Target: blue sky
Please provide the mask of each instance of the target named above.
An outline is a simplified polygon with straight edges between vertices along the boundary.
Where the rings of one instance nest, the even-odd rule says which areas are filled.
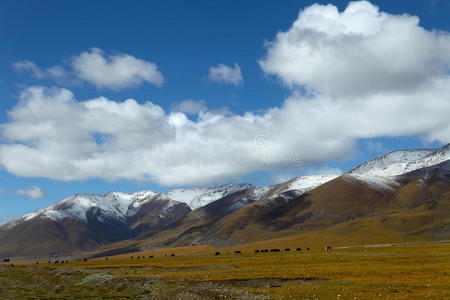
[[[1,1],[0,9],[0,124],[14,124],[6,112],[17,108],[20,96],[30,86],[65,88],[72,92],[77,102],[102,97],[118,102],[131,98],[141,105],[149,101],[160,107],[168,114],[183,101],[192,100],[207,106],[208,111],[223,113],[229,118],[251,112],[264,115],[266,109],[282,107],[285,100],[301,93],[308,94],[308,87],[318,88],[316,74],[307,74],[305,83],[277,65],[279,61],[275,48],[266,43],[275,41],[278,32],[286,32],[298,17],[299,11],[314,4],[334,3],[342,12],[347,6],[347,1],[197,1],[188,3],[183,1],[53,1]],[[163,191],[174,186],[198,185],[200,180],[174,180],[174,176],[155,179],[139,180],[124,176],[78,175],[73,178],[46,171],[39,174],[39,168],[21,171],[4,162],[0,167],[0,216],[17,216],[51,204],[75,193],[101,193],[113,190],[129,192],[145,189]],[[304,152],[306,163],[286,166],[252,166],[248,173],[243,170],[220,170],[204,177],[216,176],[215,182],[238,182],[249,181],[256,184],[269,184],[274,174],[297,174],[334,169],[345,171],[360,163],[387,151],[440,146],[446,142],[439,124],[431,124],[428,131],[412,130],[366,132],[345,137],[348,146],[340,145],[336,151],[340,153],[331,159],[315,158],[313,148]],[[94,46],[107,59],[117,55],[127,55],[144,62],[155,64],[164,78],[162,87],[147,80],[121,88],[73,75],[73,59],[83,53],[94,54]],[[408,14],[420,17],[420,26],[431,35],[432,30],[450,32],[450,2],[434,0],[375,1],[371,2],[390,15]],[[243,81],[235,85],[228,79],[213,79],[208,71],[222,63],[232,69],[238,63]],[[20,69],[13,64],[25,61],[33,62],[41,71],[54,66],[62,67],[68,74],[57,78],[48,75],[34,76],[29,68]],[[448,58],[438,50],[432,60],[440,63],[425,75],[441,72],[448,74]],[[32,199],[16,191],[38,186],[45,194]],[[29,145],[29,140],[15,140],[2,135],[1,144]],[[272,140],[282,149],[284,139],[274,138],[261,129],[268,142]],[[94,138],[100,145],[101,139],[110,137],[103,133]],[[5,158],[8,162],[23,159],[17,156]],[[185,113],[190,120],[196,121],[197,115]],[[324,82],[333,88],[342,83]],[[269,59],[268,52],[271,47],[276,53]],[[189,172],[180,172],[178,176],[189,177]],[[267,62],[266,69],[260,64],[261,59]],[[40,160],[25,162],[40,165]],[[225,143],[218,148],[235,146]],[[348,96],[332,94],[336,98]],[[418,112],[413,109],[411,119]],[[202,137],[200,128],[195,133]],[[392,91],[382,90],[388,96]],[[166,166],[161,166],[160,172],[164,172]],[[185,141],[175,147],[190,143]],[[14,127],[21,131],[26,127]],[[336,137],[343,132],[334,132]],[[155,124],[152,130],[159,130]],[[334,152],[331,146],[327,151]]]

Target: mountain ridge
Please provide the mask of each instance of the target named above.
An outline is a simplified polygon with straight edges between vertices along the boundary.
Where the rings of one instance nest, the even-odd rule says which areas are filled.
[[[48,207],[23,216],[0,227],[0,241],[8,246],[0,254],[25,253],[44,253],[53,252],[70,253],[100,249],[104,251],[114,251],[115,247],[124,249],[161,246],[192,245],[208,243],[223,245],[240,243],[311,231],[323,230],[343,222],[395,210],[408,210],[442,194],[450,191],[450,143],[442,148],[391,152],[364,163],[344,174],[298,176],[282,183],[268,186],[254,186],[250,184],[227,184],[212,188],[177,189],[164,193],[158,193],[147,190],[129,194],[118,192],[110,192],[99,195],[93,194],[76,194]],[[438,219],[445,223],[445,216]],[[28,251],[22,250],[27,245]]]

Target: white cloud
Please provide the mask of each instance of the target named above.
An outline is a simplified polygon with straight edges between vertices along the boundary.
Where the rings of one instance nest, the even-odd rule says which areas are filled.
[[[13,64],[14,68],[19,72],[30,72],[34,78],[39,78],[39,79],[44,77],[43,71],[35,64],[32,62],[28,60],[24,60],[26,61],[20,61]]]
[[[181,112],[187,114],[198,114],[207,111],[207,107],[204,100],[195,100],[189,99],[175,104],[172,106],[172,110],[176,112]]]
[[[116,90],[137,86],[143,82],[147,82],[160,87],[164,81],[163,75],[158,70],[156,64],[142,60],[127,54],[119,54],[106,57],[101,49],[93,48],[89,51],[84,52],[73,58],[72,66],[79,79],[89,82],[100,88],[108,88]]]
[[[407,15],[394,15],[382,12],[377,7],[366,1],[349,2],[348,6],[342,13],[333,5],[313,5],[300,12],[298,18],[287,32],[279,32],[274,41],[269,43],[266,57],[259,61],[264,71],[277,76],[286,85],[293,88],[303,87],[317,93],[324,93],[328,95],[355,96],[400,92],[407,93],[431,84],[436,80],[447,78],[450,65],[450,37],[447,32],[429,31],[419,26],[419,17]]]
[[[44,193],[40,187],[36,186],[32,186],[27,188],[17,190],[15,193],[18,195],[24,196],[33,199],[41,199],[46,197],[45,193]]]
[[[67,76],[67,74],[65,70],[60,66],[54,66],[49,68],[43,69],[39,67],[34,63],[32,61],[26,60],[24,61],[20,61],[13,64],[14,68],[19,72],[23,73],[27,72],[31,74],[34,78],[39,79],[51,78],[58,79]]]
[[[0,187],[0,193],[3,193],[4,191],[4,189]]]
[[[216,66],[210,67],[209,70],[208,78],[212,81],[229,83],[233,85],[238,86],[242,85],[244,81],[241,71],[240,66],[237,64],[231,67],[220,63]]]
[[[132,56],[127,54],[121,54],[106,56],[102,50],[97,48],[93,48],[71,58],[69,66],[56,65],[48,68],[41,68],[31,61],[26,60],[17,62],[13,64],[14,68],[19,72],[24,73],[30,73],[33,78],[40,79],[55,79],[59,80],[64,79],[66,83],[83,81],[94,85],[98,88],[108,88],[114,90],[119,90],[138,86],[144,82],[148,82],[157,86],[162,86],[164,79],[163,75],[159,72],[156,64]]]
[[[279,106],[257,113],[225,114],[208,110],[202,111],[194,122],[187,117],[188,109],[166,112],[158,105],[148,102],[141,104],[132,99],[116,102],[103,97],[78,101],[68,89],[33,87],[23,90],[19,104],[8,113],[9,121],[0,127],[0,133],[5,142],[0,145],[0,166],[13,174],[26,177],[44,177],[63,180],[98,178],[110,180],[149,180],[164,185],[207,185],[237,178],[252,171],[281,169],[286,172],[304,167],[323,165],[324,161],[349,157],[357,147],[357,139],[369,139],[378,137],[419,136],[426,141],[450,142],[450,84],[449,65],[450,45],[447,33],[427,31],[417,25],[417,18],[405,15],[395,16],[380,12],[368,2],[354,2],[341,14],[335,7],[314,5],[304,10],[291,29],[284,33],[279,33],[261,64],[266,71],[277,75],[293,89],[293,94]],[[299,86],[315,92],[306,97],[296,90]],[[407,42],[410,55],[403,44]]]
[[[371,96],[350,104],[342,103],[333,98],[323,97],[312,100],[295,95],[285,101],[281,107],[270,109],[261,114],[226,115],[204,111],[195,121],[189,120],[185,114],[180,112],[165,113],[159,106],[149,102],[138,104],[133,98],[118,103],[102,97],[83,101],[76,101],[72,93],[65,89],[47,89],[40,87],[32,87],[23,92],[19,104],[9,112],[10,121],[2,125],[1,132],[7,143],[0,145],[0,165],[13,174],[26,177],[44,177],[63,180],[98,178],[110,180],[150,180],[165,185],[207,185],[237,178],[252,171],[315,165],[328,160],[346,158],[356,149],[356,139],[383,136],[420,135],[427,139],[445,142],[450,140],[448,116],[450,112],[450,80],[446,79],[413,95],[399,95],[387,97]]]

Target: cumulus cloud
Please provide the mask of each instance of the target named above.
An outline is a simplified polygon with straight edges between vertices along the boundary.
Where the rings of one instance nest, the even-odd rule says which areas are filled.
[[[259,61],[263,70],[278,77],[286,85],[292,88],[305,88],[316,93],[324,93],[349,97],[375,93],[379,94],[396,92],[405,93],[430,85],[434,81],[447,77],[450,64],[450,37],[447,32],[429,31],[419,26],[419,17],[407,15],[394,15],[381,12],[378,7],[366,1],[350,2],[345,11],[339,12],[336,6],[315,4],[302,10],[290,29],[285,32],[279,32],[274,40],[267,45],[267,55]]]
[[[220,63],[216,66],[210,67],[209,70],[208,78],[212,81],[229,83],[233,85],[238,86],[242,85],[244,81],[241,71],[240,66],[236,63],[231,67]]]
[[[23,60],[25,61],[20,61],[13,64],[14,68],[19,72],[24,73],[30,73],[34,78],[39,79],[51,78],[58,79],[63,78],[67,76],[67,74],[63,67],[59,66],[51,66],[53,67],[43,69],[39,67],[33,62],[28,60]]]
[[[279,77],[284,83],[293,88],[293,93],[278,106],[255,113],[225,114],[208,110],[202,111],[194,122],[185,115],[200,110],[197,103],[191,102],[182,109],[167,112],[152,102],[139,103],[133,99],[114,101],[105,97],[77,100],[70,90],[56,88],[30,87],[23,91],[18,105],[8,112],[9,120],[0,127],[0,132],[4,142],[0,147],[0,166],[13,174],[26,177],[44,177],[62,180],[101,178],[108,180],[150,180],[166,186],[185,185],[207,185],[237,178],[254,171],[282,169],[284,173],[304,167],[322,166],[324,161],[347,158],[356,150],[358,140],[380,137],[419,136],[425,140],[446,143],[450,142],[450,86],[449,65],[450,45],[447,33],[428,31],[420,27],[416,17],[405,15],[392,15],[381,12],[367,1],[350,3],[344,12],[338,12],[334,6],[314,5],[303,10],[288,32],[281,32],[269,46],[267,55],[260,63],[264,70]],[[313,92],[303,94],[304,89]]]
[[[28,60],[16,62],[13,65],[16,70],[21,73],[29,73],[33,77],[37,79],[69,79],[72,81],[83,81],[94,85],[98,88],[106,88],[114,90],[119,90],[138,86],[144,82],[160,86],[164,83],[164,77],[159,71],[156,64],[135,57],[127,54],[120,54],[107,56],[101,49],[93,48],[73,57],[69,61],[71,62],[67,66],[57,65],[47,68],[42,68],[38,66],[33,62]]]
[[[44,193],[40,187],[36,186],[32,186],[27,188],[17,190],[15,193],[18,195],[24,196],[33,199],[41,199],[46,197],[45,193]]]
[[[193,115],[191,114],[196,114],[204,112],[208,110],[204,100],[194,100],[190,99],[175,104],[172,106],[172,110],[176,112],[181,112],[183,113]]]
[[[89,51],[84,52],[73,58],[72,66],[78,77],[83,80],[93,84],[99,88],[109,88],[115,90],[136,86],[143,82],[147,82],[160,87],[164,81],[163,75],[158,70],[156,64],[142,60],[127,54],[122,54],[105,56],[102,50],[97,48],[93,48]]]
[[[315,165],[325,160],[345,158],[356,149],[356,139],[382,136],[421,135],[425,138],[444,142],[450,140],[448,116],[450,111],[450,80],[445,80],[412,95],[399,95],[382,98],[376,96],[366,97],[350,105],[343,105],[334,98],[324,97],[313,100],[295,95],[286,100],[280,107],[267,110],[260,114],[248,112],[242,115],[225,115],[208,112],[200,114],[196,121],[190,121],[183,112],[166,112],[158,105],[148,102],[141,104],[132,99],[116,102],[103,97],[78,102],[68,89],[33,87],[23,92],[19,104],[9,112],[10,121],[2,125],[1,134],[7,142],[0,146],[0,163],[8,172],[27,177],[44,177],[63,180],[98,178],[110,180],[150,180],[165,185],[206,185],[237,178],[252,171]]]

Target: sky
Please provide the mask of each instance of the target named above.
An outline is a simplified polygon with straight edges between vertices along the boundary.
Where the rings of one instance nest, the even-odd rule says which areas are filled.
[[[441,0],[329,1],[112,1],[6,1],[0,3],[0,222],[47,206],[76,193],[133,192],[141,190],[165,191],[176,187],[211,186],[232,182],[248,182],[259,185],[276,183],[284,179],[302,174],[341,173],[381,154],[399,149],[437,148],[450,142],[450,20],[450,2]]]

